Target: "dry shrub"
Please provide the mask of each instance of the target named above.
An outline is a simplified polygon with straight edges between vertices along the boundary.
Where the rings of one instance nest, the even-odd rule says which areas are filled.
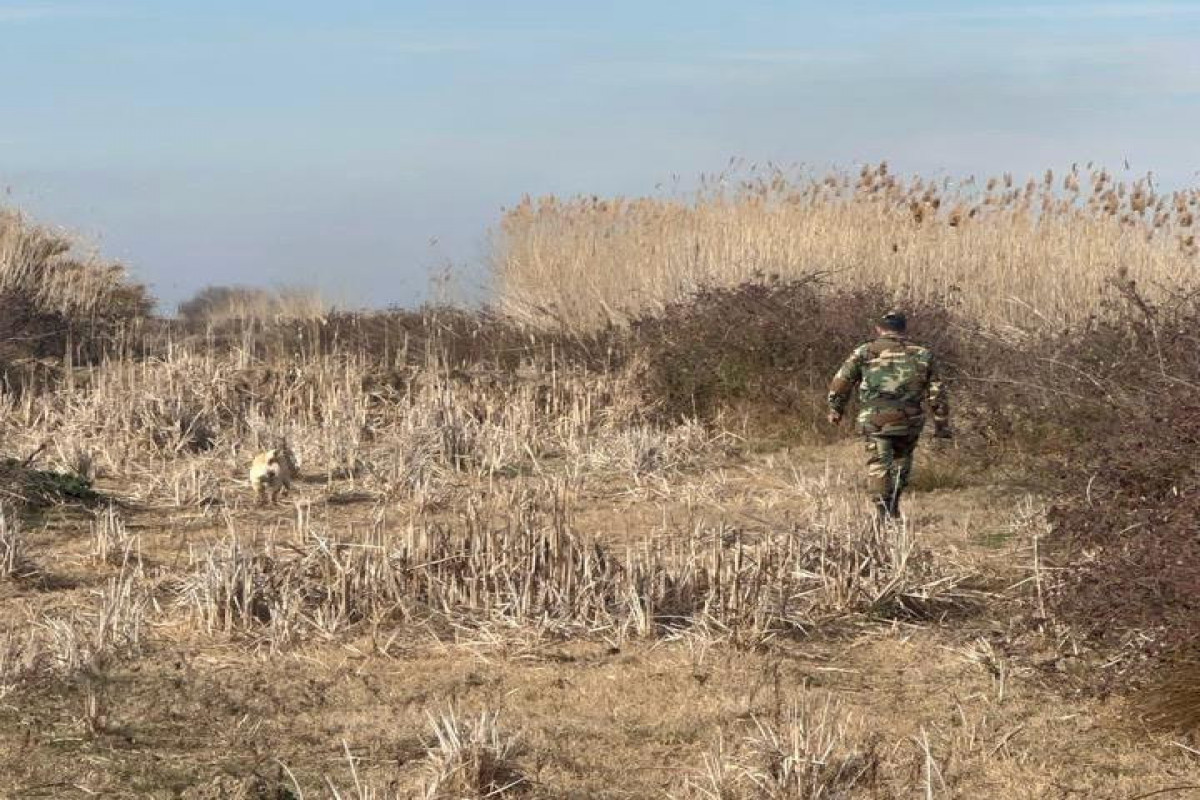
[[[1124,265],[1133,277],[1149,285],[1168,282],[1194,268],[1197,250],[1192,230],[1200,192],[1160,193],[1149,177],[1119,180],[1102,169],[1085,175],[1078,169],[1028,182],[908,178],[895,175],[884,164],[864,166],[861,172],[812,176],[773,169],[748,175],[737,170],[707,179],[692,197],[527,199],[508,212],[500,225],[493,258],[500,303],[505,311],[543,327],[588,330],[646,315],[701,289],[738,285],[760,274],[779,274],[785,281],[825,269],[837,285],[851,289],[883,282],[886,288],[932,300],[958,287],[967,314],[997,329],[1054,327],[1087,319],[1115,266]]]
[[[808,692],[782,710],[776,719],[753,718],[752,727],[739,746],[730,747],[722,734],[711,753],[707,755],[700,775],[686,780],[683,795],[696,800],[732,800],[745,797],[768,798],[772,800],[836,800],[853,797],[868,789],[877,789],[876,776],[879,766],[879,758],[873,747],[866,743],[847,714],[831,696],[820,698]]]
[[[698,416],[705,419],[731,407],[743,406],[796,420],[796,424],[811,424],[824,415],[826,386],[833,373],[853,348],[871,337],[874,321],[898,304],[910,314],[912,337],[934,348],[949,373],[955,371],[965,356],[966,326],[954,317],[949,299],[921,299],[900,295],[879,284],[846,289],[830,285],[826,276],[815,274],[786,281],[774,278],[751,281],[731,287],[705,288],[686,298],[668,304],[660,313],[633,321],[631,335],[644,366],[646,397],[657,405],[660,414],[670,419]]]
[[[1106,314],[1081,328],[1028,346],[1021,383],[1007,387],[1006,409],[996,409],[995,420],[1008,415],[1030,430],[1048,431],[1036,445],[1044,472],[1059,493],[1050,510],[1056,558],[1067,568],[1053,598],[1053,608],[1099,644],[1122,655],[1111,663],[1105,679],[1138,683],[1146,681],[1145,659],[1193,648],[1200,639],[1200,546],[1195,523],[1200,517],[1200,477],[1195,456],[1200,443],[1200,303],[1192,293],[1152,304],[1128,279],[1114,284]]]
[[[274,290],[242,286],[208,286],[179,305],[178,314],[187,322],[193,324],[219,325],[224,323],[252,321],[321,320],[330,312],[330,304],[315,290],[296,287]]]
[[[772,798],[795,798],[799,800],[826,800],[845,795],[868,777],[876,765],[874,755],[849,745],[844,725],[831,701],[827,699],[822,706],[796,704],[790,707],[781,723],[776,725],[764,720],[756,720],[756,729],[747,743],[753,759],[746,769],[746,775],[755,786],[760,796]]]
[[[81,671],[102,672],[107,664],[118,658],[135,656],[141,651],[144,622],[149,601],[145,579],[138,569],[131,568],[108,580],[104,588],[97,593],[93,608],[61,617],[47,618],[40,623],[52,634],[53,670],[61,675],[71,675]]]
[[[518,792],[527,787],[528,782],[515,765],[516,746],[514,740],[501,731],[496,713],[483,712],[476,718],[464,718],[452,709],[437,716],[431,716],[431,726],[437,743],[430,748],[427,758],[427,776],[422,795],[427,800],[466,800],[496,797]]]

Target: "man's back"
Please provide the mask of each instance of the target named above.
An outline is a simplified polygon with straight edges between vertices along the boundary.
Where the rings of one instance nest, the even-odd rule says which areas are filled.
[[[856,348],[835,375],[830,387],[830,405],[839,411],[843,409],[856,382],[859,405],[858,426],[862,433],[871,436],[900,436],[919,433],[924,424],[923,403],[927,396],[936,417],[941,393],[934,357],[931,351],[898,335],[883,335]]]

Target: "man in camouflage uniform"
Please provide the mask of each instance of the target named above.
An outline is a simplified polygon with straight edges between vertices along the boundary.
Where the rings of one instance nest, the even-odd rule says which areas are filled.
[[[829,387],[829,423],[839,424],[854,387],[858,385],[858,428],[865,438],[874,503],[881,522],[899,519],[901,497],[911,473],[914,452],[925,422],[923,403],[927,401],[938,438],[950,438],[947,400],[932,351],[905,339],[906,317],[901,311],[891,311],[876,323],[876,338],[856,348],[836,373]]]

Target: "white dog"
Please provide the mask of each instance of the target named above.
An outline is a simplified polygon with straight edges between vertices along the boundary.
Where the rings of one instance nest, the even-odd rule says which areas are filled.
[[[295,464],[290,452],[285,446],[268,450],[255,456],[249,469],[249,479],[258,503],[262,505],[269,499],[272,504],[277,503],[280,492],[290,493],[292,480],[296,471]]]

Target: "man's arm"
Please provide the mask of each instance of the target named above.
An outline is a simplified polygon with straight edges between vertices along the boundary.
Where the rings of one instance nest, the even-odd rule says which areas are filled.
[[[856,349],[843,363],[834,376],[830,383],[827,400],[829,409],[828,418],[829,422],[835,425],[839,423],[854,387],[861,378],[862,370],[862,361],[860,349]]]
[[[949,400],[946,389],[937,360],[935,358],[930,361],[929,379],[927,387],[927,401],[934,425],[934,436],[940,438],[950,438],[952,434],[949,421]]]

